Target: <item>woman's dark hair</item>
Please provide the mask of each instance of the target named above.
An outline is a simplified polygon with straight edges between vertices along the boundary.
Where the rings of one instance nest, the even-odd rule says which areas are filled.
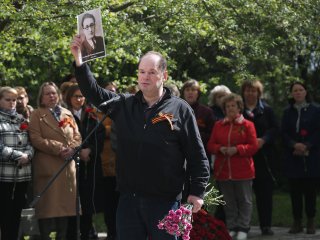
[[[71,86],[70,86],[67,91],[66,94],[66,103],[69,110],[71,110],[73,108],[72,105],[71,100],[74,94],[77,90],[80,90],[79,86],[77,85],[79,84],[75,84]],[[85,105],[84,103],[83,108]]]
[[[81,26],[84,27],[83,24],[84,20],[88,18],[92,18],[95,24],[95,19],[94,15],[90,14],[91,13],[87,13],[83,15],[85,16],[82,17],[81,23]]]
[[[296,85],[300,85],[301,86],[305,89],[307,93],[305,98],[306,102],[310,103],[312,100],[307,88],[307,87],[304,83],[296,81],[292,83],[289,88],[289,94],[291,94],[294,86]],[[295,103],[295,101],[293,97],[290,97],[288,101],[291,105]]]
[[[186,88],[196,88],[198,92],[198,96],[197,101],[198,101],[201,95],[201,91],[199,82],[198,81],[194,79],[189,79],[191,80],[186,81],[183,85],[181,89],[181,96],[184,100],[185,99],[184,96],[184,92]]]

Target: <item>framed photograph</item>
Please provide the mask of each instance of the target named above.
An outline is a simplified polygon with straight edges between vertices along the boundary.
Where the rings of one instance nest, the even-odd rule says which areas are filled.
[[[83,42],[81,48],[81,56],[82,62],[86,62],[94,59],[106,56],[104,37],[102,25],[101,10],[98,8],[83,13],[77,16],[78,34],[83,38]]]

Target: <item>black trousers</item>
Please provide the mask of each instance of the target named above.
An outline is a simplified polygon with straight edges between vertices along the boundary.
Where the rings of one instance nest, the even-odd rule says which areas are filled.
[[[305,211],[307,218],[314,218],[316,214],[316,206],[317,188],[319,179],[315,178],[301,178],[297,179],[289,179],[290,187],[290,194],[291,198],[292,208],[293,217],[296,219],[302,219],[303,217],[303,206],[304,204]]]
[[[272,221],[273,198],[273,194],[274,184],[272,178],[257,178],[253,180],[253,189],[255,194],[256,200],[257,211],[259,220],[260,228],[267,227],[271,227]]]
[[[54,218],[38,219],[40,233],[41,237],[41,240],[51,240],[50,233],[54,231],[56,232],[56,240],[67,240],[66,235],[68,223],[68,217],[56,217]]]
[[[92,214],[82,214],[80,217],[80,236],[81,240],[88,240],[89,238],[89,233],[90,231],[93,227],[92,218]],[[67,240],[77,240],[77,221],[76,216],[70,216],[72,217],[68,217],[68,223],[67,236]]]
[[[215,217],[220,220],[224,222],[225,224],[226,222],[226,218],[224,210],[223,205],[220,204],[216,206],[216,210],[214,214]],[[219,192],[219,195],[221,195],[221,190],[219,185],[219,181],[216,181],[216,187]]]
[[[0,200],[0,221],[1,239],[8,240],[16,240],[18,237],[19,227],[22,209],[25,205],[26,201],[26,194],[28,182],[19,182],[15,184],[14,183],[0,182],[0,191],[1,195]]]
[[[104,179],[104,183],[106,196],[105,198],[106,200],[104,208],[104,220],[107,227],[108,232],[108,236],[116,236],[116,215],[119,199],[119,194],[116,190],[116,177],[105,177]]]

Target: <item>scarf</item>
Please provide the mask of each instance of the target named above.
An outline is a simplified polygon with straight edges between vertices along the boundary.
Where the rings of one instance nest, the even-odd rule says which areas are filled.
[[[309,103],[305,102],[301,102],[303,103],[296,103],[292,106],[297,110],[298,113],[298,117],[296,123],[296,133],[299,133],[300,131],[300,123],[301,111],[303,108],[307,108],[309,105]]]
[[[58,122],[60,121],[61,111],[61,107],[57,105],[53,108],[49,108],[50,112],[52,113],[54,117]]]

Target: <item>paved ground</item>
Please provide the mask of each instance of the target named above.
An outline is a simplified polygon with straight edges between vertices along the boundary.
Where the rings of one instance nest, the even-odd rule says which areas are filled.
[[[272,236],[262,236],[259,228],[260,227],[252,226],[248,236],[248,239],[253,240],[279,240],[287,240],[292,239],[299,240],[316,239],[320,239],[320,230],[318,229],[315,235],[302,233],[298,234],[289,234],[288,232],[289,228],[275,227],[272,228],[272,230],[276,233]]]
[[[274,227],[271,229],[276,233],[272,236],[263,236],[261,235],[259,227],[255,226],[252,226],[248,236],[248,240],[292,240],[290,239],[297,240],[305,240],[309,239],[311,240],[316,239],[320,240],[320,232],[319,228],[315,235],[305,234],[306,233],[296,234],[289,234],[287,233],[289,229],[290,228]],[[99,233],[98,235],[100,240],[105,239],[107,235],[105,234],[107,233]]]

